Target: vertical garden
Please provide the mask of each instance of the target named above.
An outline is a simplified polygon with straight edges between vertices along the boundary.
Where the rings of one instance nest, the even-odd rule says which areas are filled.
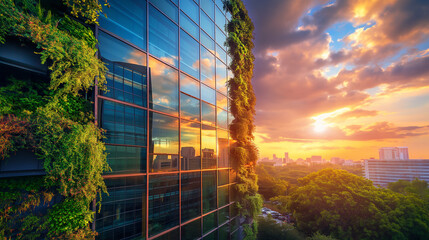
[[[235,76],[228,81],[229,89],[229,93],[232,99],[231,104],[231,111],[234,117],[230,127],[231,131],[231,136],[235,143],[231,147],[231,157],[234,167],[237,171],[238,183],[236,189],[237,193],[237,207],[239,208],[241,215],[245,217],[244,229],[246,239],[256,239],[257,225],[256,221],[254,220],[259,213],[262,206],[262,198],[258,193],[257,176],[255,173],[255,169],[257,158],[257,149],[253,142],[254,122],[255,106],[256,100],[252,86],[251,81],[254,65],[254,56],[252,52],[253,46],[253,34],[254,26],[242,1],[240,0],[230,0],[225,3],[225,6],[232,16],[231,20],[227,26],[228,33],[227,44],[229,48],[229,53],[232,57],[232,62],[229,67]]]
[[[14,155],[23,151],[30,152],[43,161],[44,176],[32,176],[0,179],[0,239],[35,239],[39,238],[82,239],[93,238],[94,234],[88,224],[93,220],[93,211],[89,208],[98,194],[106,190],[102,176],[103,172],[109,169],[106,159],[105,148],[102,139],[102,132],[93,122],[92,104],[88,96],[94,85],[94,78],[98,79],[99,87],[103,88],[105,67],[96,55],[96,41],[92,30],[85,26],[83,22],[94,24],[102,6],[96,0],[52,2],[44,6],[34,0],[0,0],[0,44],[18,43],[22,46],[34,49],[40,60],[48,70],[46,76],[40,75],[3,72],[0,88],[0,160],[4,165]]]

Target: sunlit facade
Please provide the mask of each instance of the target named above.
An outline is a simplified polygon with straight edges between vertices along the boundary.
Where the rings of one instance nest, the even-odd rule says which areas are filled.
[[[417,178],[421,180],[424,180],[429,183],[429,159],[390,160],[366,159],[368,160],[364,160],[364,177],[373,181],[374,185],[378,185],[383,187],[387,187],[388,183],[393,182],[400,180],[404,180],[411,181]]]
[[[222,1],[202,0],[155,0],[149,1],[135,0],[109,0],[110,8],[104,6],[103,10],[107,17],[101,15],[95,33],[98,40],[99,56],[106,64],[108,71],[106,75],[108,91],[97,91],[95,97],[96,121],[100,127],[106,130],[106,145],[111,172],[104,176],[109,194],[102,197],[101,211],[96,214],[94,228],[99,234],[98,239],[240,239],[240,233],[237,215],[232,206],[232,191],[236,176],[230,167],[229,156],[230,141],[228,128],[231,118],[228,107],[227,79],[232,76],[227,67],[230,60],[225,46],[226,36],[225,26],[230,16],[223,10]]]

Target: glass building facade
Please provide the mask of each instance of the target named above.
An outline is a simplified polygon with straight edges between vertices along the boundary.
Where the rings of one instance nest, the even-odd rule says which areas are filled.
[[[230,166],[229,152],[230,140],[228,126],[232,119],[229,109],[227,81],[231,74],[227,67],[230,61],[225,44],[227,34],[225,29],[229,16],[223,9],[223,1],[201,0],[109,0],[110,8],[104,7],[95,31],[98,42],[98,55],[107,65],[107,91],[95,91],[96,123],[106,131],[105,142],[112,171],[104,175],[109,194],[103,195],[100,212],[96,214],[94,228],[99,234],[98,239],[236,239],[240,237],[237,213],[232,205],[233,188],[237,176]]]

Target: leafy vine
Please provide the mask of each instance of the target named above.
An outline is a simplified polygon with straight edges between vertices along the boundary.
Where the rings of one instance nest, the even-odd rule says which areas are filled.
[[[232,57],[232,62],[230,66],[234,76],[228,83],[232,100],[231,105],[231,109],[234,119],[230,127],[232,138],[236,141],[231,150],[231,157],[237,171],[238,183],[236,187],[238,194],[237,206],[242,216],[245,216],[248,224],[245,228],[246,239],[256,239],[257,224],[254,219],[260,211],[262,206],[262,197],[258,194],[257,177],[255,170],[257,155],[257,149],[253,142],[254,122],[255,107],[256,99],[251,82],[254,64],[253,65],[254,57],[251,51],[253,47],[253,34],[254,26],[242,1],[240,0],[229,0],[224,3],[226,8],[233,17],[227,26],[228,33],[227,44],[229,48],[229,53]]]

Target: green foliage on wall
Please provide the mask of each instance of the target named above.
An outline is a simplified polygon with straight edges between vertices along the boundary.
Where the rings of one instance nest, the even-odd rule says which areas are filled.
[[[232,99],[231,104],[231,112],[234,118],[230,127],[231,135],[235,142],[231,149],[231,159],[237,172],[238,183],[236,187],[238,194],[238,200],[237,205],[241,214],[247,218],[247,222],[250,226],[245,227],[246,239],[256,239],[256,231],[257,233],[256,221],[252,221],[260,211],[262,207],[262,199],[258,192],[257,177],[255,173],[255,169],[257,157],[257,149],[253,142],[254,121],[255,107],[256,100],[251,82],[254,64],[253,65],[254,57],[252,53],[253,43],[253,34],[254,26],[241,0],[230,0],[225,2],[225,7],[232,17],[231,21],[227,24],[228,35],[227,42],[229,54],[233,57],[230,67],[234,75],[234,77],[228,81],[229,93]]]
[[[311,174],[299,180],[300,186],[291,194],[289,207],[296,219],[297,229],[307,234],[312,234],[318,232],[340,239],[427,239],[429,232],[429,208],[426,202],[414,195],[405,195],[386,189],[374,187],[371,181],[342,170],[326,169]]]
[[[83,97],[84,93],[94,86],[94,78],[98,79],[98,87],[104,88],[106,66],[96,57],[96,40],[91,30],[67,16],[59,16],[43,9],[36,0],[0,0],[0,42],[4,44],[7,38],[18,38],[24,42],[31,42],[36,48],[43,64],[49,64],[50,78],[45,81],[41,78],[39,82],[11,77],[0,88],[0,161],[7,161],[10,156],[21,150],[31,150],[38,158],[43,160],[46,177],[0,179],[0,239],[29,239],[44,238],[67,239],[92,239],[95,235],[89,227],[94,213],[89,206],[96,197],[107,190],[101,174],[110,169],[106,161],[105,147],[102,141],[102,132],[92,121],[91,103]],[[93,22],[100,11],[97,1],[68,1],[64,2],[70,7],[73,15],[86,17],[88,22]]]

